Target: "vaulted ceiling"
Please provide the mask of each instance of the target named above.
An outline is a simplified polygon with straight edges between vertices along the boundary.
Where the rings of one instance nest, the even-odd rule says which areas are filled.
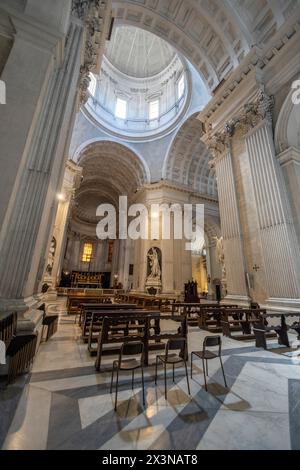
[[[89,145],[83,150],[79,158],[78,164],[83,168],[83,180],[80,188],[76,191],[73,215],[74,218],[83,223],[96,224],[98,219],[96,217],[96,208],[101,204],[108,203],[114,205],[117,209],[119,196],[124,195],[131,197],[137,189],[149,181],[149,176],[148,171],[134,152],[120,144],[108,141],[100,141]]]
[[[191,61],[200,73],[209,90],[213,91],[224,78],[237,66],[253,45],[263,45],[294,12],[296,8],[300,6],[300,0],[153,0],[112,0],[116,21],[122,24],[130,24],[151,31],[171,44]]]
[[[215,174],[214,170],[209,167],[208,162],[211,156],[209,151],[201,140],[202,130],[201,122],[197,118],[197,114],[193,114],[180,129],[173,143],[166,160],[163,177],[168,180],[176,182],[180,184],[187,185],[196,191],[213,197],[217,197],[217,188]]]

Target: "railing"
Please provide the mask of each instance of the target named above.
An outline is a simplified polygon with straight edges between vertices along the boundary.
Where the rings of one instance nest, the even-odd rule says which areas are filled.
[[[137,131],[141,131],[139,132],[155,129],[158,127],[167,123],[178,114],[181,109],[184,102],[186,95],[186,91],[180,99],[175,102],[168,110],[160,114],[158,118],[153,119],[145,118],[129,118],[123,119],[116,117],[114,113],[103,105],[103,104],[93,97],[91,95],[89,101],[91,107],[94,111],[100,117],[109,121],[107,122],[122,123],[122,127],[126,127],[130,130]],[[99,108],[102,110],[97,112],[97,108]],[[107,116],[103,115],[104,112]],[[143,126],[143,129],[140,128]]]

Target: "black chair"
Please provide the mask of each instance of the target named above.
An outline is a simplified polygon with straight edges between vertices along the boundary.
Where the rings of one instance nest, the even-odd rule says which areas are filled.
[[[179,363],[183,362],[185,366],[186,376],[189,396],[190,394],[190,389],[188,375],[186,357],[187,350],[186,345],[186,338],[180,338],[178,339],[169,339],[166,344],[165,353],[164,355],[158,355],[156,358],[155,381],[155,385],[157,385],[157,376],[158,362],[161,361],[164,365],[164,371],[165,393],[165,398],[167,401],[167,381],[166,368],[167,364],[171,364],[173,367],[173,383],[175,383],[175,365]],[[180,350],[180,353],[170,353],[170,351],[176,351]]]
[[[222,370],[225,386],[226,388],[227,386],[223,365],[221,357],[221,346],[222,342],[220,336],[208,336],[204,338],[203,347],[203,351],[193,351],[191,354],[191,377],[192,379],[193,356],[194,355],[202,359],[204,377],[205,383],[205,388],[207,392],[207,386],[206,375],[208,375],[208,360],[220,357],[219,358]],[[207,350],[207,347],[212,347],[214,346],[218,346],[218,351],[214,352]],[[205,368],[205,364],[206,362],[206,370]],[[204,362],[205,359],[205,363]]]
[[[132,371],[132,391],[134,388],[134,371],[139,368],[141,368],[142,379],[143,397],[143,405],[145,405],[144,379],[144,372],[143,368],[144,360],[144,344],[141,342],[125,342],[122,346],[120,351],[119,358],[113,362],[113,366],[111,380],[110,393],[112,393],[114,374],[115,368],[117,372],[116,388],[115,401],[115,412],[117,409],[117,402],[119,379],[119,371]],[[123,359],[124,356],[133,356],[138,354],[140,357],[139,359],[131,358]]]

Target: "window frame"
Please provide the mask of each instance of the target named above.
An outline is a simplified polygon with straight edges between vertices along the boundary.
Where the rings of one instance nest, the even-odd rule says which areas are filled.
[[[127,119],[128,109],[128,102],[126,99],[119,97],[118,96],[116,100],[115,113],[115,117],[119,119],[125,120]],[[125,105],[125,106],[123,109],[122,106]],[[120,107],[121,105],[121,109]]]
[[[184,96],[186,87],[185,78],[184,74],[182,74],[177,83],[177,92],[178,100],[179,100]]]
[[[160,101],[157,97],[157,99],[154,99],[149,102],[149,119],[150,121],[159,119],[160,111]],[[154,109],[158,112],[153,116],[151,116],[151,113],[153,105],[155,105],[158,107]]]
[[[93,243],[89,242],[84,242],[82,252],[81,258],[81,262],[86,263],[90,263],[92,259],[94,246],[93,248]]]

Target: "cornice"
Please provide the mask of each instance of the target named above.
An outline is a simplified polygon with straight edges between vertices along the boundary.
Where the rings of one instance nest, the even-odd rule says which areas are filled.
[[[200,198],[203,200],[211,203],[218,204],[218,199],[214,197],[196,191],[188,186],[166,180],[162,180],[156,183],[147,184],[138,190],[139,195],[147,191],[152,191],[165,190],[163,189],[169,190],[173,190],[189,195],[189,197],[193,197]]]
[[[291,163],[295,163],[300,166],[300,150],[294,147],[290,147],[282,152],[278,155],[277,154],[277,158],[281,166],[283,166],[287,165]]]
[[[241,63],[232,73],[222,86],[219,87],[215,95],[200,114],[198,118],[204,123],[208,124],[213,121],[216,126],[222,119],[223,115],[228,115],[227,110],[233,107],[236,109],[251,99],[251,93],[256,93],[255,89],[265,83],[268,71],[271,75],[273,64],[278,63],[284,58],[289,49],[291,43],[299,44],[300,36],[300,20],[295,21],[295,17],[287,21],[272,39],[268,45],[262,48],[254,46]],[[275,89],[275,79],[273,75],[270,79],[272,86],[272,90]]]
[[[274,97],[268,95],[265,91],[264,87],[262,85],[257,92],[254,100],[245,104],[242,111],[227,121],[221,131],[214,131],[210,125],[202,137],[202,139],[206,144],[210,150],[213,158],[209,163],[211,167],[214,167],[223,157],[230,148],[231,140],[237,131],[244,137],[262,123],[272,124],[272,114],[274,103]]]

